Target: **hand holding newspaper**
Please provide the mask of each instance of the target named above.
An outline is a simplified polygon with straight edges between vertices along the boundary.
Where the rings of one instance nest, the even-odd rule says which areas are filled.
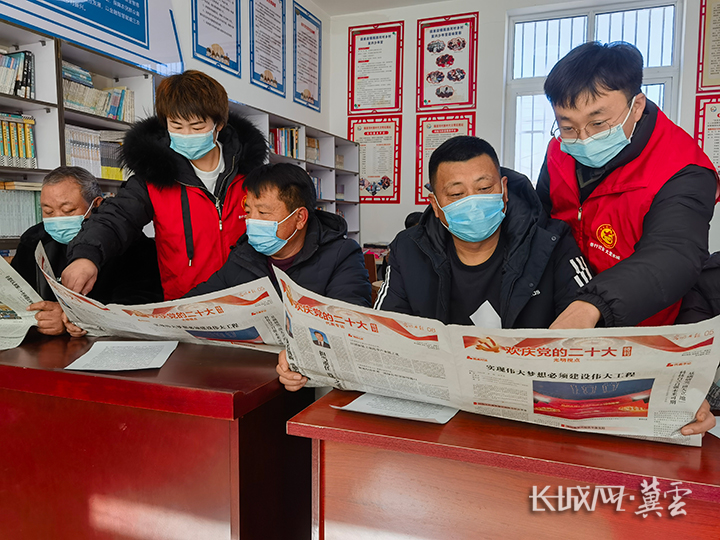
[[[310,386],[328,386],[453,407],[470,412],[574,430],[650,439],[700,447],[701,436],[681,436],[679,429],[691,421],[715,378],[720,352],[714,339],[720,325],[720,317],[692,325],[578,330],[551,330],[538,329],[506,330],[442,324],[438,321],[359,307],[317,295],[295,284],[285,273],[275,270],[282,287],[289,368],[308,377]]]
[[[245,347],[277,353],[282,350],[285,339],[280,321],[282,316],[281,301],[269,279],[264,278],[228,289],[200,296],[159,303],[128,306],[113,304],[107,306],[64,287],[55,279],[41,243],[39,243],[35,253],[37,262],[69,320],[93,335],[109,335],[132,338],[162,340],[177,340],[186,342]]]
[[[25,310],[30,305],[43,300],[35,291],[4,259],[0,256],[0,350],[10,349],[18,346],[23,340],[29,329],[36,324],[35,316],[36,312]]]

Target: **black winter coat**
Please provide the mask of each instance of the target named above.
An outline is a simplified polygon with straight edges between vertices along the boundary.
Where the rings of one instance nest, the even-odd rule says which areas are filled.
[[[716,252],[709,258],[702,271],[698,281],[683,299],[680,312],[676,320],[676,324],[696,323],[720,315],[720,252]]]
[[[88,296],[104,304],[114,303],[127,305],[159,302],[163,300],[163,294],[157,262],[157,256],[154,241],[142,235],[130,247],[123,257],[112,258],[100,271],[96,283]],[[45,231],[43,222],[28,229],[23,235],[11,264],[44,300],[57,301],[55,296],[35,261],[35,249],[41,240],[56,277],[60,275],[69,262],[66,255],[67,246],[56,241]]]
[[[360,246],[353,240],[347,238],[347,225],[344,219],[334,214],[316,210],[311,214],[303,247],[286,273],[299,285],[321,295],[353,304],[368,307],[371,303],[371,286]],[[246,234],[242,236],[231,253],[225,265],[205,282],[192,289],[186,296],[194,296],[221,290],[258,279],[266,276],[271,278],[280,295],[279,287],[268,265],[268,257],[259,253],[250,245]]]
[[[575,298],[579,283],[586,283],[591,276],[567,225],[547,217],[531,184],[525,176],[509,169],[501,168],[501,174],[508,177],[508,202],[506,216],[501,225],[501,234],[505,234],[506,246],[502,268],[500,316],[503,328],[547,328]],[[424,212],[419,225],[399,233],[390,246],[389,267],[385,283],[379,293],[375,308],[435,319],[447,324],[450,312],[451,276],[450,261],[447,256],[447,247],[452,238],[430,207]]]
[[[635,246],[635,251],[632,255],[596,276],[580,290],[578,299],[594,304],[601,313],[606,326],[633,326],[682,299],[697,279],[708,256],[708,232],[714,209],[717,180],[713,171],[696,165],[689,165],[672,176],[656,195],[643,220],[642,236]],[[599,178],[592,183],[596,188],[611,172],[638,157],[646,146],[654,129],[657,116],[657,106],[649,101],[642,117],[638,123],[630,143],[602,169],[592,169],[578,164],[577,173],[580,178]],[[548,214],[552,213],[549,173],[544,163],[537,184],[537,192]],[[581,189],[581,203],[588,195],[592,188]],[[654,280],[647,279],[648,267],[663,272],[653,272]]]

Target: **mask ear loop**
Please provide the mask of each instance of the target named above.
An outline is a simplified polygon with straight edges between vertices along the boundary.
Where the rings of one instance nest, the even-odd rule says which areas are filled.
[[[281,221],[277,223],[279,225],[291,217],[294,213],[298,211],[301,207],[298,207]],[[291,236],[286,239],[284,239],[286,243],[287,242],[293,238],[298,231],[297,227],[294,232],[291,235]],[[277,228],[276,231],[275,235],[277,238]]]
[[[637,95],[634,95],[632,99],[630,106],[630,109],[625,119],[622,123],[621,126],[625,123],[631,114]],[[632,130],[630,136],[627,138],[630,142],[637,126],[637,122],[635,122],[635,123]]]

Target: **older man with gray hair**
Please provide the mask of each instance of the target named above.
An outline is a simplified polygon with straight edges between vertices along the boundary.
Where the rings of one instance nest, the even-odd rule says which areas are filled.
[[[40,333],[58,336],[68,330],[73,336],[85,333],[73,324],[63,322],[61,309],[52,291],[37,265],[34,255],[38,242],[42,242],[50,263],[56,275],[60,275],[67,264],[66,246],[81,230],[84,220],[103,200],[103,193],[94,176],[85,169],[78,167],[60,167],[47,174],[43,181],[40,199],[43,220],[23,233],[11,264],[26,281],[36,290],[43,300],[28,307],[30,311],[38,311],[36,318]],[[162,295],[154,242],[143,235],[125,253],[103,268],[98,280],[88,296],[103,303],[114,303],[129,304],[162,301]]]

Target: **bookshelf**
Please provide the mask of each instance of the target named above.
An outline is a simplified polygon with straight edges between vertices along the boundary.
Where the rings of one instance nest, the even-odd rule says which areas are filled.
[[[96,115],[66,106],[63,101],[63,61],[80,67],[90,73],[93,86],[98,89],[125,87],[134,93],[134,109],[136,122],[153,114],[155,90],[162,77],[138,67],[69,42],[28,29],[10,22],[0,20],[0,46],[10,52],[27,50],[32,52],[35,60],[36,90],[34,99],[0,93],[0,113],[32,115],[35,119],[34,133],[38,169],[0,166],[0,181],[30,181],[39,183],[50,170],[62,165],[67,165],[65,126],[92,130],[125,132],[133,123]],[[360,243],[358,147],[355,143],[269,112],[230,100],[230,110],[250,119],[270,141],[274,129],[289,129],[298,131],[294,155],[288,156],[271,153],[268,160],[272,163],[286,162],[296,164],[322,180],[322,199],[318,202],[325,210],[343,215],[348,223],[348,236]],[[104,191],[117,192],[123,181],[99,177],[99,182]],[[3,237],[0,230],[0,250],[14,249],[19,239]],[[316,154],[311,150],[309,160],[306,145],[307,136],[319,142]],[[342,167],[337,165],[339,158],[343,161]]]

